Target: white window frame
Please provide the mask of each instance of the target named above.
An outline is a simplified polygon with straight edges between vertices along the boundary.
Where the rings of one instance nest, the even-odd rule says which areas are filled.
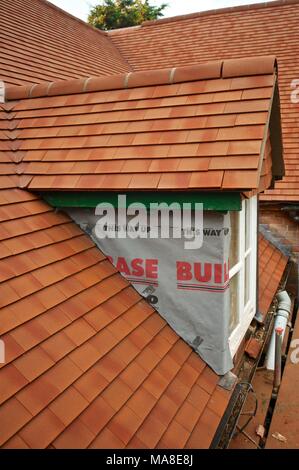
[[[242,204],[242,210],[238,212],[239,224],[238,242],[239,254],[239,261],[229,270],[229,278],[231,279],[239,272],[238,293],[238,309],[237,314],[238,322],[234,329],[231,333],[229,339],[229,345],[232,356],[234,356],[256,312],[256,299],[257,267],[257,195],[247,200],[243,199]],[[249,282],[249,299],[246,305],[244,305],[245,285],[245,261],[248,256],[250,264],[249,271],[250,275]],[[249,240],[249,246],[247,250],[245,246],[246,230],[248,230]],[[246,203],[249,210],[249,228],[246,222]]]

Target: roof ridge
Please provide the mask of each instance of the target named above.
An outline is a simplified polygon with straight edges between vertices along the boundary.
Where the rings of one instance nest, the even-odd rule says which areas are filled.
[[[74,94],[87,92],[104,91],[148,86],[172,84],[199,80],[270,74],[277,68],[276,58],[272,55],[251,58],[231,59],[209,62],[192,66],[188,66],[132,72],[102,77],[89,77],[81,79],[67,80],[51,82],[44,82],[39,84],[20,86],[7,86],[5,96],[7,100],[15,100]]]
[[[139,27],[144,27],[153,26],[157,24],[174,22],[184,20],[190,19],[203,16],[208,16],[216,14],[230,13],[235,12],[246,10],[262,9],[263,8],[276,7],[294,4],[298,4],[299,0],[271,0],[267,2],[241,5],[230,7],[226,7],[217,9],[207,10],[181,15],[165,18],[161,18],[156,20],[152,20],[144,21]],[[112,30],[108,32],[108,36],[115,31],[121,32],[121,28],[116,30]],[[135,27],[129,28],[122,28],[125,29],[130,29]]]

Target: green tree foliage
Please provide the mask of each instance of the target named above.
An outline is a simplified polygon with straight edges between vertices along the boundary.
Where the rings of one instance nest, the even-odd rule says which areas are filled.
[[[160,6],[154,6],[150,5],[148,0],[102,0],[100,4],[91,8],[88,18],[88,22],[95,27],[104,30],[108,30],[132,26],[138,25],[147,20],[153,20],[157,19],[163,15],[163,11],[168,4],[163,4]]]

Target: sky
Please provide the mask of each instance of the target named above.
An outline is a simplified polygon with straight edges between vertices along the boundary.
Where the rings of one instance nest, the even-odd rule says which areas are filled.
[[[160,5],[167,2],[168,6],[164,11],[164,17],[168,17],[201,11],[233,6],[243,5],[257,3],[264,3],[265,0],[208,0],[210,1],[202,0],[151,0],[150,5]],[[95,0],[49,0],[54,4],[75,16],[85,21],[86,21],[91,6],[98,4],[99,2]]]

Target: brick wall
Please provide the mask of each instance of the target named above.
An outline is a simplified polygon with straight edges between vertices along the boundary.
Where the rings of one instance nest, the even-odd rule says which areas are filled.
[[[299,222],[294,221],[286,211],[282,211],[282,207],[285,207],[286,203],[282,206],[281,204],[270,204],[260,203],[260,218],[259,222],[261,226],[267,230],[270,230],[272,236],[283,246],[290,250],[295,257],[299,257]]]
[[[275,241],[276,246],[280,247],[282,250],[286,250],[294,263],[292,265],[289,277],[288,288],[296,296],[298,292],[298,276],[299,254],[299,222],[294,221],[291,217],[288,212],[281,210],[287,204],[271,204],[261,202],[259,206],[259,219],[260,229],[270,241]]]

